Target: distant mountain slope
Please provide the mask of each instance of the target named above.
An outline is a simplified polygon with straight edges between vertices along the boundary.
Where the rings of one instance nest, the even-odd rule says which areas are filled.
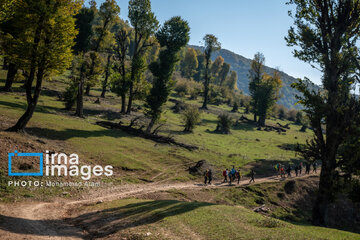
[[[221,50],[214,53],[211,60],[215,60],[219,55],[223,57],[225,61],[231,65],[231,70],[237,71],[238,77],[238,88],[244,92],[245,94],[249,94],[249,90],[248,88],[249,82],[248,75],[251,64],[251,59],[248,59],[242,56],[225,49],[221,49]],[[294,105],[297,101],[295,96],[300,93],[291,87],[292,83],[296,82],[296,79],[283,72],[280,71],[281,80],[283,81],[283,86],[281,90],[282,98],[278,102],[286,107],[291,108],[297,108],[297,109],[301,108],[301,105]],[[266,66],[264,69],[266,73],[271,74],[276,70]],[[191,45],[189,47],[203,51],[203,47]],[[320,87],[314,84],[311,84],[313,88],[318,88]]]

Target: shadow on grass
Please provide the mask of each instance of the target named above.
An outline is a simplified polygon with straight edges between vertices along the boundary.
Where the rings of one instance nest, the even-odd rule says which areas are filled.
[[[301,161],[303,164],[302,173],[305,173],[305,161],[303,160],[295,159],[291,159],[288,161],[279,161],[273,160],[259,159],[255,159],[255,162],[252,162],[246,165],[245,168],[251,170],[252,168],[256,174],[257,175],[263,177],[268,177],[276,175],[276,172],[274,166],[278,163],[284,165],[285,169],[289,166],[289,163],[292,167],[292,175],[295,175],[294,167],[295,165],[299,165]]]
[[[35,112],[42,113],[54,114],[56,112],[63,111],[63,112],[65,111],[59,108],[54,107],[37,105],[35,111]],[[27,105],[25,102],[20,104],[21,103],[8,102],[4,101],[0,101],[0,105],[5,106],[11,109],[21,109],[25,111],[27,106]]]
[[[113,130],[109,129],[99,130],[85,130],[73,129],[57,130],[45,128],[34,127],[32,128],[27,128],[27,132],[33,135],[35,135],[39,137],[42,137],[53,140],[63,140],[61,141],[67,140],[73,138],[81,138],[100,137],[104,137],[104,136],[117,138],[124,137],[128,137],[128,136],[132,137],[132,135],[129,135],[124,132],[120,130]]]
[[[25,82],[15,82],[12,86],[12,92],[24,92],[25,94],[25,89],[22,87],[24,83]],[[4,87],[6,82],[6,79],[0,79],[0,89]],[[0,93],[2,92],[1,90]]]
[[[195,209],[212,205],[211,203],[195,202],[182,202],[171,200],[164,200],[162,201],[154,201],[135,203],[121,207],[108,209],[91,213],[87,213],[72,219],[68,219],[69,222],[73,224],[80,225],[88,231],[92,237],[100,238],[108,236],[122,230],[139,226],[155,223],[164,219],[165,218],[178,215],[195,210]],[[95,232],[90,232],[95,230]]]
[[[120,119],[121,117],[121,113],[116,111],[107,109],[108,110],[100,109],[92,109],[84,108],[84,115],[89,116],[98,116],[106,120],[112,121],[113,120]],[[48,106],[42,106],[38,104],[36,107],[35,112],[41,113],[54,114],[61,112],[61,113],[68,114],[73,113],[70,111],[65,110],[62,108],[60,108]],[[17,103],[4,101],[0,101],[0,105],[5,106],[11,109],[21,109],[25,111],[27,105],[24,100],[24,103]]]
[[[256,130],[257,127],[254,124],[244,123],[241,122],[232,127],[233,130],[239,130],[248,131],[252,131]]]
[[[290,151],[296,151],[296,148],[298,144],[285,143],[277,146],[279,147],[279,148],[283,150]]]
[[[84,115],[89,116],[97,116],[106,120],[112,121],[114,120],[121,119],[122,115],[120,112],[121,111],[116,111],[108,109],[92,109],[84,108]]]
[[[82,238],[81,230],[73,228],[61,220],[32,220],[23,218],[0,215],[0,228],[4,231],[19,234],[38,236],[46,236],[50,238],[53,237],[75,237]],[[48,230],[51,228],[61,229],[61,233],[56,231]]]

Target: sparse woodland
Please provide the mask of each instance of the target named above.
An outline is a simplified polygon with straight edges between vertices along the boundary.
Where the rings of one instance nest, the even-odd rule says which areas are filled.
[[[128,21],[120,18],[121,7],[118,1],[106,0],[99,4],[93,0],[85,3],[79,0],[2,0],[0,4],[0,53],[2,61],[0,108],[10,120],[4,123],[6,134],[21,134],[25,132],[74,145],[94,158],[103,157],[102,152],[91,153],[98,145],[113,153],[106,156],[123,171],[129,170],[149,174],[149,182],[156,181],[158,176],[170,176],[165,172],[174,164],[181,165],[181,172],[193,163],[206,159],[210,166],[218,170],[233,163],[243,166],[263,161],[270,165],[278,161],[320,163],[321,167],[319,186],[313,199],[311,223],[318,226],[331,226],[330,213],[339,196],[345,195],[355,203],[360,203],[360,173],[360,105],[357,88],[360,77],[360,52],[359,48],[360,18],[360,1],[356,0],[290,0],[288,4],[296,8],[290,13],[294,22],[285,38],[295,57],[320,69],[323,75],[320,89],[309,85],[310,79],[300,79],[291,86],[297,93],[298,108],[279,105],[285,81],[280,70],[268,73],[265,56],[260,52],[255,53],[246,76],[249,85],[242,89],[237,68],[225,61],[226,57],[219,55],[221,44],[217,36],[210,33],[203,36],[200,48],[189,46],[191,23],[181,16],[174,16],[164,22],[159,22],[149,0],[130,0],[128,7]],[[76,145],[71,138],[84,136],[90,146]],[[194,180],[196,177],[174,173],[174,181]],[[120,150],[137,156],[122,159],[117,163]],[[45,117],[44,113],[58,115],[54,119]],[[91,137],[101,137],[100,141],[91,142]],[[149,169],[157,174],[145,172]],[[153,167],[155,161],[160,167]]]

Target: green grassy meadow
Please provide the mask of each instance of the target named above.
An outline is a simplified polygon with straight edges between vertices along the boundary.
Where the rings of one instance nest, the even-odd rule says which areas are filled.
[[[97,237],[109,236],[113,238],[126,236],[130,239],[247,239],[285,239],[289,240],[310,239],[332,239],[336,240],[343,239],[359,239],[359,235],[357,234],[326,228],[316,227],[304,224],[294,224],[257,214],[245,208],[238,206],[237,207],[197,202],[185,202],[169,200],[158,201],[133,199],[126,199],[95,205],[84,207],[78,211],[86,211],[87,213],[69,220],[74,221],[83,226],[90,236]]]
[[[58,94],[64,91],[66,86],[66,74],[46,82],[35,113],[28,126],[26,134],[6,133],[5,129],[15,123],[22,114],[26,106],[25,94],[20,90],[21,83],[14,83],[14,93],[0,93],[1,140],[11,139],[18,151],[22,151],[21,147],[40,139],[46,142],[45,147],[51,146],[55,151],[75,152],[80,155],[81,162],[114,166],[114,177],[101,180],[117,184],[153,182],[179,182],[198,181],[199,177],[190,175],[186,169],[200,160],[205,160],[215,168],[215,180],[221,178],[222,168],[234,166],[243,168],[245,173],[252,167],[260,174],[273,172],[273,162],[295,162],[299,160],[293,148],[298,143],[304,143],[311,135],[310,131],[300,132],[300,127],[289,122],[276,119],[266,120],[271,124],[290,124],[291,129],[284,134],[256,130],[254,126],[244,123],[232,128],[230,136],[213,133],[217,123],[217,112],[230,112],[231,107],[226,105],[215,106],[210,104],[210,110],[201,114],[201,124],[190,134],[183,133],[183,123],[179,114],[174,113],[171,109],[175,104],[169,101],[165,107],[161,121],[165,124],[158,134],[172,137],[181,142],[198,146],[198,150],[193,151],[132,136],[119,130],[111,130],[95,125],[96,121],[102,120],[128,123],[131,119],[120,115],[120,98],[109,92],[107,98],[101,100],[101,104],[93,103],[100,95],[100,89],[93,89],[90,97],[85,97],[85,119],[74,117],[72,112],[65,111],[63,102],[59,100]],[[218,203],[210,203],[200,199],[188,202],[173,200],[151,200],[129,199],[103,203],[96,205],[83,206],[70,220],[83,225],[90,235],[100,237],[115,228],[114,234],[128,235],[133,239],[303,239],[359,239],[359,235],[338,230],[310,226],[301,222],[294,224],[257,214],[245,207],[251,208],[258,204],[257,191],[268,191],[266,187],[249,194],[244,190],[233,189],[223,190],[214,190],[208,194],[218,199]],[[81,194],[82,188],[73,193],[71,189],[47,188],[34,189],[28,188],[23,189],[7,187],[2,184],[0,201],[22,201],[27,199],[48,200],[55,196],[69,197]],[[197,100],[189,100],[185,99],[186,103],[201,107],[201,97]],[[240,109],[238,113],[231,113],[234,120],[239,119],[245,109]],[[7,168],[7,161],[1,161],[0,172],[5,173]],[[272,193],[263,198],[267,203],[277,197]],[[0,84],[4,83],[5,71],[0,71]],[[1,174],[0,179],[3,183],[9,180],[5,174]],[[281,218],[283,212],[274,212],[275,217]],[[173,93],[171,99],[184,100]],[[136,101],[135,105],[142,106],[142,102]],[[134,116],[143,114],[141,109]],[[71,193],[64,196],[64,191]],[[176,191],[171,194],[180,194]]]
[[[211,112],[220,111],[230,112],[231,108],[227,105],[211,106],[210,105],[210,113],[203,112],[201,116],[202,121],[192,134],[183,134],[183,125],[180,114],[173,113],[170,108],[175,104],[171,102],[167,103],[162,119],[165,125],[158,134],[174,137],[177,141],[198,146],[200,150],[192,151],[168,145],[160,144],[147,140],[129,135],[121,131],[105,129],[94,124],[98,120],[120,121],[120,99],[109,92],[107,98],[100,105],[93,102],[100,94],[100,89],[92,89],[92,97],[85,97],[85,112],[87,116],[84,120],[72,116],[72,112],[63,111],[64,105],[53,92],[61,93],[65,88],[65,77],[61,76],[45,83],[44,90],[40,98],[37,109],[28,126],[28,132],[39,137],[51,140],[64,142],[69,150],[75,151],[87,161],[112,165],[117,168],[141,172],[142,178],[148,178],[161,172],[165,172],[166,178],[176,180],[186,180],[191,178],[184,170],[190,165],[200,160],[206,160],[218,169],[234,165],[242,167],[250,163],[259,162],[266,168],[271,169],[270,161],[293,161],[297,159],[294,151],[282,148],[285,146],[292,146],[298,143],[303,143],[311,134],[299,132],[300,126],[292,124],[291,129],[285,134],[279,134],[275,132],[257,131],[252,125],[244,124],[232,130],[232,134],[228,135],[217,134],[212,132],[216,127],[217,121],[217,115]],[[14,87],[15,91],[11,93],[0,93],[0,115],[10,118],[12,124],[20,117],[24,110],[26,101],[24,94],[18,92],[21,83],[16,83]],[[200,106],[201,102],[200,97],[198,100],[186,101],[187,103]],[[237,114],[233,114],[234,121],[241,116],[242,109]],[[267,120],[271,123],[279,122],[283,124],[288,122]],[[179,100],[174,93],[171,98]],[[135,104],[142,105],[141,101]],[[4,78],[4,71],[1,77]]]

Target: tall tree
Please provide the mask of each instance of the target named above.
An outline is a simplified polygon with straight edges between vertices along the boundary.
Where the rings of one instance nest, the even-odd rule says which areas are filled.
[[[229,64],[225,62],[224,62],[221,67],[220,71],[219,72],[219,81],[218,81],[220,86],[222,86],[225,82],[230,70],[230,64]],[[236,76],[236,81],[237,79],[237,74]],[[232,86],[234,86],[233,84]]]
[[[224,84],[226,86],[231,90],[233,90],[237,89],[237,84],[238,76],[236,71],[231,71],[230,76],[228,76]]]
[[[282,85],[282,84],[279,73],[275,71],[273,76],[267,75],[269,74],[264,74],[258,86],[255,94],[257,97],[258,101],[258,105],[256,106],[258,111],[259,121],[259,126],[265,126],[265,122],[266,118],[267,115],[274,105],[279,98],[279,91]]]
[[[121,106],[121,113],[126,113],[126,94],[129,89],[129,77],[127,73],[126,66],[126,57],[129,50],[130,42],[130,34],[125,27],[121,28],[115,37],[116,41],[115,48],[115,57],[117,61],[118,65],[118,71],[113,75],[112,80],[111,90],[121,96],[122,105]]]
[[[79,117],[83,117],[83,98],[84,90],[87,79],[89,75],[88,69],[90,66],[89,64],[90,54],[88,54],[91,48],[91,41],[94,33],[92,28],[95,17],[98,11],[96,7],[96,1],[90,1],[90,7],[83,7],[75,17],[76,19],[76,28],[79,32],[75,40],[74,51],[78,56],[73,63],[73,72],[72,81],[69,86],[67,90],[67,94],[70,95],[75,92],[70,88],[76,87],[76,111],[75,115]]]
[[[250,81],[249,82],[249,89],[250,95],[252,98],[251,104],[252,106],[252,110],[254,114],[254,121],[257,122],[257,118],[259,109],[258,110],[259,98],[262,96],[258,94],[258,88],[264,73],[263,67],[264,69],[265,58],[263,54],[259,52],[257,52],[254,57],[254,58],[251,63],[251,69],[249,70],[249,74],[248,76]]]
[[[129,0],[129,12],[128,16],[131,24],[134,30],[134,41],[131,58],[131,71],[129,91],[129,95],[127,113],[130,114],[131,112],[132,103],[134,96],[134,86],[138,80],[139,81],[141,76],[145,70],[146,64],[144,57],[144,55],[148,48],[152,46],[153,44],[150,39],[151,35],[154,34],[158,27],[158,22],[154,14],[151,10],[151,5],[150,0]]]
[[[205,47],[204,53],[205,57],[205,65],[204,84],[204,99],[202,107],[202,109],[207,109],[209,90],[210,78],[211,78],[209,70],[211,61],[211,56],[213,52],[218,51],[221,47],[221,45],[219,41],[218,43],[218,38],[211,34],[208,34],[203,38]]]
[[[161,47],[161,49],[158,61],[151,63],[149,67],[154,76],[153,85],[150,91],[150,95],[146,98],[146,105],[147,109],[146,113],[151,119],[146,132],[150,133],[154,125],[161,115],[162,107],[166,102],[171,91],[173,84],[171,81],[173,72],[177,63],[179,60],[179,52],[188,42],[190,29],[187,22],[179,17],[174,17],[164,23],[160,30],[156,33],[156,37]]]
[[[220,85],[220,81],[219,74],[224,63],[224,58],[220,56],[219,55],[211,65],[210,69],[211,77],[214,81],[215,84]]]
[[[323,74],[322,81],[324,91],[320,93],[308,89],[306,82],[300,80],[295,86],[303,95],[301,102],[306,108],[306,112],[314,132],[314,139],[308,142],[307,148],[303,152],[305,157],[310,160],[322,160],[322,166],[320,178],[319,189],[313,210],[312,219],[314,225],[329,225],[328,215],[330,207],[336,196],[336,169],[339,163],[338,159],[339,147],[358,126],[352,122],[360,110],[358,98],[351,94],[351,90],[358,81],[359,77],[359,62],[360,56],[358,48],[360,28],[360,0],[326,0],[322,1],[302,0],[291,0],[289,4],[295,4],[296,8],[293,12],[294,27],[291,27],[286,38],[288,45],[298,47],[294,51],[294,56],[319,68]]]
[[[104,98],[107,90],[108,82],[110,75],[112,71],[112,63],[113,65],[112,59],[113,55],[110,53],[108,53],[106,58],[107,58],[106,62],[105,71],[104,70],[105,74],[104,79],[102,82],[102,88],[101,97]]]
[[[106,42],[106,38],[111,34],[110,30],[114,24],[117,16],[120,12],[120,8],[117,4],[115,0],[107,0],[102,3],[98,12],[98,21],[100,22],[93,27],[92,50],[93,52],[98,53],[103,49]],[[92,81],[88,80],[86,86],[85,94],[89,96],[91,87],[95,85],[97,81],[97,76],[93,75],[95,66],[96,58],[98,58],[97,54],[91,54],[94,58],[90,66],[90,70],[89,75]]]
[[[182,76],[188,79],[191,79],[195,73],[197,68],[198,68],[198,63],[197,54],[194,48],[188,48],[183,59],[180,64],[180,71]]]
[[[21,2],[23,4],[17,4],[15,11],[17,15],[16,17],[22,19],[15,27],[19,29],[20,35],[16,38],[9,36],[5,37],[4,41],[8,50],[8,55],[12,62],[30,71],[25,85],[26,91],[27,107],[25,112],[14,126],[8,129],[10,131],[23,131],[34,113],[40,94],[43,80],[52,73],[58,73],[65,69],[71,64],[72,56],[71,49],[74,43],[74,39],[77,33],[75,29],[75,21],[73,17],[81,7],[82,2],[73,0],[29,0]],[[34,89],[32,88],[35,78],[36,82]]]
[[[195,81],[199,82],[202,81],[204,75],[205,65],[206,67],[205,60],[205,55],[199,51],[198,53],[197,51],[197,56],[198,66],[193,77]]]

